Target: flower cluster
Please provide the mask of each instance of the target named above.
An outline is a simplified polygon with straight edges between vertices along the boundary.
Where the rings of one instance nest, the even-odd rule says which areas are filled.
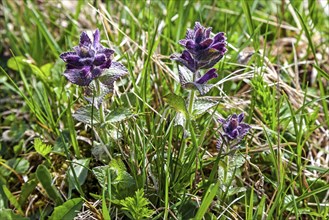
[[[222,138],[224,138],[226,143],[228,144],[230,148],[234,148],[244,137],[248,132],[251,127],[247,124],[242,122],[244,118],[244,114],[242,113],[238,115],[234,114],[230,116],[226,119],[221,118],[217,120],[222,124],[223,134],[222,132],[222,137],[219,138],[218,143],[218,147],[222,147],[220,146],[224,143],[223,142]]]
[[[81,33],[79,45],[74,47],[74,52],[66,52],[61,54],[60,57],[63,61],[67,63],[66,68],[64,75],[71,83],[76,84],[80,86],[88,86],[91,82],[93,80],[101,75],[105,69],[112,67],[120,67],[120,71],[124,67],[120,64],[113,64],[116,62],[112,62],[111,57],[114,51],[100,44],[100,34],[98,28],[93,35],[93,42],[85,32]]]
[[[199,22],[196,22],[193,30],[188,28],[185,39],[180,40],[179,43],[186,48],[181,54],[174,54],[170,57],[175,60],[190,70],[194,75],[194,80],[192,83],[200,84],[204,84],[211,79],[217,77],[216,70],[212,69],[208,70],[201,78],[200,75],[199,70],[212,68],[223,56],[227,52],[226,45],[226,41],[225,34],[222,32],[217,33],[212,39],[210,36],[212,28],[206,28],[202,26]]]

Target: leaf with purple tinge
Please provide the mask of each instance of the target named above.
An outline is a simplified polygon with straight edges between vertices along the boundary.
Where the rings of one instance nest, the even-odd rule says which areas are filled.
[[[210,84],[206,84],[208,81],[209,80],[215,77],[217,77],[217,75],[214,71],[216,70],[214,69],[209,70],[206,74],[205,74],[194,82],[193,81],[193,74],[189,69],[184,66],[178,66],[179,72],[179,76],[180,82],[183,88],[193,90],[191,89],[198,90],[200,94],[202,96],[209,92],[209,90],[215,85]],[[199,75],[199,72],[197,72],[196,75]]]

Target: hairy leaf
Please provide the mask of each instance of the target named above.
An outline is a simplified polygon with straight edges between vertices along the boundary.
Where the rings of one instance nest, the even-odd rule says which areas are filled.
[[[83,204],[83,200],[80,198],[76,198],[69,200],[64,203],[61,205],[55,208],[53,213],[52,214],[49,218],[49,220],[68,219],[74,219],[74,218],[81,209]]]

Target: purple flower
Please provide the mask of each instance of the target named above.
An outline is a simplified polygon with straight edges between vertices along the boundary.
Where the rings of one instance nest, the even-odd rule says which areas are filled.
[[[114,52],[114,51],[101,45],[100,42],[100,34],[98,28],[93,35],[93,42],[85,32],[81,33],[79,45],[74,47],[74,52],[66,52],[61,54],[60,57],[63,61],[67,63],[66,68],[64,75],[70,82],[81,86],[85,86],[89,85],[92,80],[98,77],[102,74],[103,70],[110,68],[112,63],[111,56]]]
[[[194,29],[188,29],[186,35],[185,39],[180,40],[179,43],[186,48],[185,49],[182,54],[173,54],[171,57],[172,59],[177,61],[188,68],[193,72],[195,72],[200,69],[205,69],[212,68],[223,56],[227,52],[226,45],[226,41],[225,34],[222,32],[217,33],[212,39],[210,35],[212,28],[206,28],[202,26],[199,22],[196,22]]]
[[[222,125],[223,131],[224,131],[223,136],[227,138],[227,141],[237,140],[240,141],[248,132],[251,127],[250,126],[250,125],[243,123],[242,122],[244,118],[244,114],[242,113],[238,115],[234,114],[230,116],[225,120],[220,118],[219,121]]]
[[[234,114],[225,119],[220,118],[218,120],[222,125],[223,132],[220,132],[220,136],[217,142],[217,147],[219,151],[223,151],[227,153],[232,152],[239,148],[239,144],[240,142],[248,132],[251,128],[250,125],[243,123],[242,122],[244,118],[244,114],[242,113],[238,115]]]

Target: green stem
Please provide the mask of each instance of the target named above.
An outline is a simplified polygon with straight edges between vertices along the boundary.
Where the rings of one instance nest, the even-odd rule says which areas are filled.
[[[102,102],[99,107],[100,125],[99,129],[98,130],[99,138],[100,138],[105,151],[111,159],[111,154],[107,148],[107,144],[109,143],[109,137],[107,132],[106,131],[107,129],[105,115],[104,107],[105,107],[103,102]],[[96,85],[96,92],[95,96],[98,97],[101,95],[101,86],[99,80],[96,79],[95,81]]]
[[[193,90],[191,90],[189,98],[189,102],[188,111],[189,116],[190,116],[192,115],[193,111],[193,107],[195,95],[195,91]],[[191,117],[187,117],[189,118]]]

